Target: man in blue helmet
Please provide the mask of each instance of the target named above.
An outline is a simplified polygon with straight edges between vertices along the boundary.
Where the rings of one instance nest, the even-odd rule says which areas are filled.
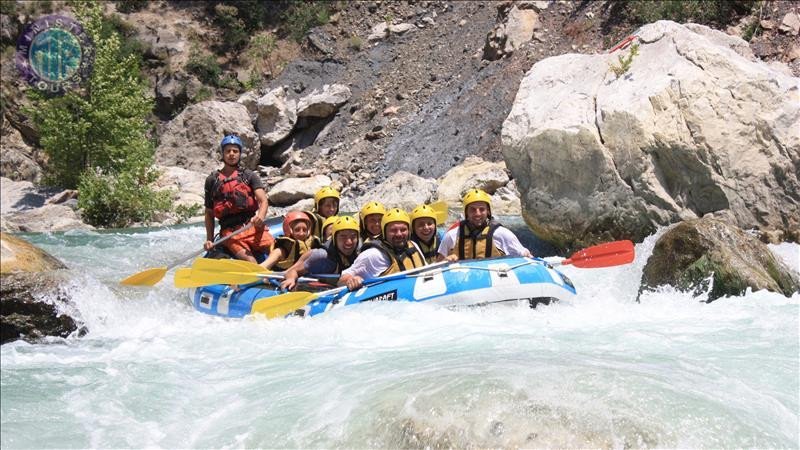
[[[222,140],[220,146],[222,154],[223,168],[211,173],[205,183],[205,217],[206,239],[204,246],[206,250],[212,250],[216,217],[220,221],[220,237],[224,237],[251,222],[253,227],[225,241],[222,245],[236,258],[256,262],[254,255],[267,252],[274,240],[264,224],[268,206],[267,196],[260,177],[255,172],[239,167],[243,145],[241,139],[235,135],[226,135]]]

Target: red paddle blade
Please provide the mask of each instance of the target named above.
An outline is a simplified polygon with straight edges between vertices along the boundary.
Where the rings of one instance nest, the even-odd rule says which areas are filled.
[[[630,263],[634,260],[635,254],[633,242],[629,240],[621,240],[602,244],[590,247],[576,252],[569,258],[561,262],[565,265],[570,264],[580,268],[597,268],[621,265]]]

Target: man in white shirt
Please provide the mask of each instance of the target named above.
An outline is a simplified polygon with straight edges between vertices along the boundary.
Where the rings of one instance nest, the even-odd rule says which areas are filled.
[[[531,252],[522,245],[517,237],[511,231],[492,219],[491,212],[491,197],[485,192],[478,189],[471,189],[463,196],[462,201],[464,208],[465,219],[459,222],[458,226],[452,228],[446,233],[438,250],[438,260],[456,261],[463,259],[479,259],[505,255],[531,257]]]

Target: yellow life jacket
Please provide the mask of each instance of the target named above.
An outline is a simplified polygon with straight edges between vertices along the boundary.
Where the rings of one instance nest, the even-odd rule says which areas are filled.
[[[417,235],[412,235],[412,239],[419,247],[422,252],[425,259],[429,264],[436,262],[438,255],[438,249],[441,242],[438,230],[434,234],[433,238],[427,243],[423,241]]]
[[[391,264],[380,276],[396,273],[426,265],[424,258],[417,249],[411,242],[407,242],[407,248],[398,253],[386,242],[382,240],[374,240],[367,243],[362,247],[361,252],[371,248],[375,248],[379,250],[390,259]]]
[[[500,223],[493,221],[489,221],[487,225],[481,230],[470,230],[467,220],[462,220],[459,225],[457,239],[454,247],[450,250],[449,255],[456,254],[459,260],[468,259],[480,259],[506,255],[505,253],[496,246],[493,241],[493,235],[496,229],[500,227]]]
[[[278,237],[273,244],[271,248],[271,251],[277,248],[288,249],[286,258],[277,262],[274,266],[282,270],[286,270],[292,266],[302,255],[310,249],[320,248],[321,244],[318,237],[312,235],[304,241],[299,241],[289,237],[285,236]]]
[[[325,220],[325,218],[315,212],[309,211],[304,211],[305,214],[308,215],[311,220],[311,223],[309,229],[309,234],[318,237],[321,241],[322,237],[322,225]]]

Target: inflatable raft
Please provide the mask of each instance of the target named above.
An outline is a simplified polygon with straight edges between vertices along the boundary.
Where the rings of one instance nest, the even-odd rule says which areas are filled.
[[[575,295],[575,288],[567,277],[541,259],[517,257],[500,257],[488,259],[463,261],[436,265],[396,279],[381,280],[352,292],[344,288],[334,289],[321,283],[301,284],[297,290],[322,291],[311,297],[309,303],[289,314],[312,316],[337,308],[370,301],[401,301],[424,302],[450,307],[482,306],[491,304],[527,302],[534,308],[537,304],[570,299]],[[252,313],[255,301],[269,302],[269,297],[277,297],[284,293],[278,286],[278,280],[265,280],[262,284],[242,286],[237,292],[225,285],[215,285],[190,289],[189,297],[194,308],[203,313],[225,317],[240,318]]]

